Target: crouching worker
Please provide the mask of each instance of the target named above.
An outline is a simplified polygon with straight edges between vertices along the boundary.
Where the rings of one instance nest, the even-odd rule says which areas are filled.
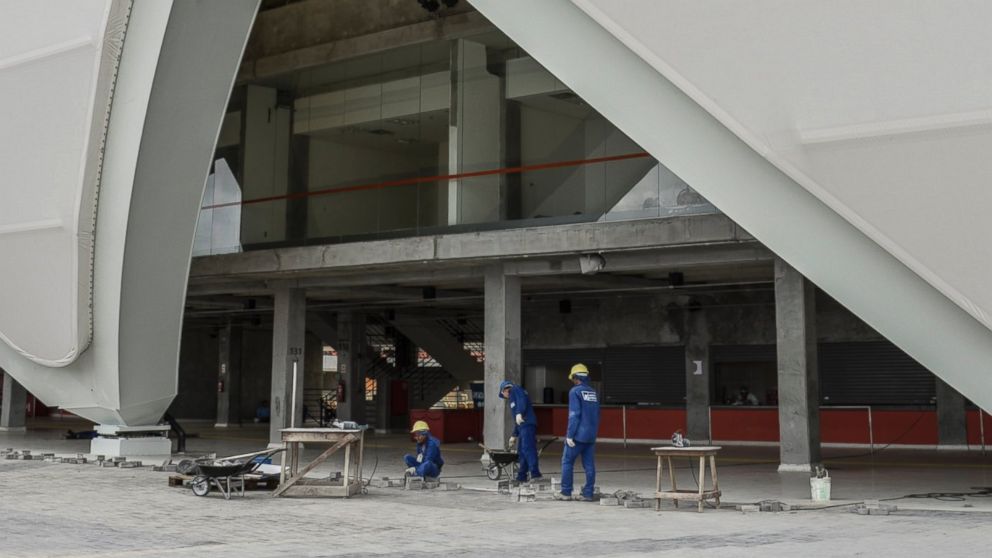
[[[444,463],[441,454],[439,440],[430,434],[428,424],[424,421],[416,421],[411,431],[417,441],[416,456],[408,454],[403,457],[407,466],[406,475],[415,476],[426,478],[438,478]]]

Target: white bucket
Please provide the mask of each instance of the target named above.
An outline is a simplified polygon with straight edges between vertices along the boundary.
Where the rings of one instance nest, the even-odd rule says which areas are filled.
[[[813,502],[829,502],[831,497],[831,477],[818,478],[814,477],[810,479],[811,498]]]

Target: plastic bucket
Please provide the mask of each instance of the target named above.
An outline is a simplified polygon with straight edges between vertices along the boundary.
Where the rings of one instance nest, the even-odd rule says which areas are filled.
[[[829,502],[831,497],[831,477],[818,478],[814,477],[810,479],[811,498],[813,502]]]

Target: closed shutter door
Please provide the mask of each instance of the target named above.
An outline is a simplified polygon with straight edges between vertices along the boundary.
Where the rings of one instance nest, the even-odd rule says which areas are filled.
[[[685,351],[683,346],[654,346],[652,347],[610,347],[606,349],[604,368],[603,396],[605,402],[616,404],[629,404],[646,403],[672,405],[684,405],[686,389]]]
[[[823,343],[819,345],[819,362],[821,403],[825,405],[931,405],[935,397],[935,383],[933,374],[889,341],[871,342]]]

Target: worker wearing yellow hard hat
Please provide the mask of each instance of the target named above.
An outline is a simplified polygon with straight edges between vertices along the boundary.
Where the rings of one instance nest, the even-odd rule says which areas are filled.
[[[584,364],[578,363],[572,367],[568,377],[574,385],[569,392],[569,411],[564,452],[562,458],[562,469],[561,492],[556,495],[556,499],[572,499],[574,461],[581,456],[586,482],[581,492],[576,498],[585,501],[592,501],[594,496],[595,478],[594,450],[599,424],[599,403],[598,394],[589,384],[589,370]]]
[[[408,454],[403,457],[407,468],[405,473],[409,476],[415,476],[436,479],[439,475],[444,464],[440,449],[440,441],[431,435],[429,425],[424,420],[418,420],[413,425],[411,432],[416,440],[416,456]]]

